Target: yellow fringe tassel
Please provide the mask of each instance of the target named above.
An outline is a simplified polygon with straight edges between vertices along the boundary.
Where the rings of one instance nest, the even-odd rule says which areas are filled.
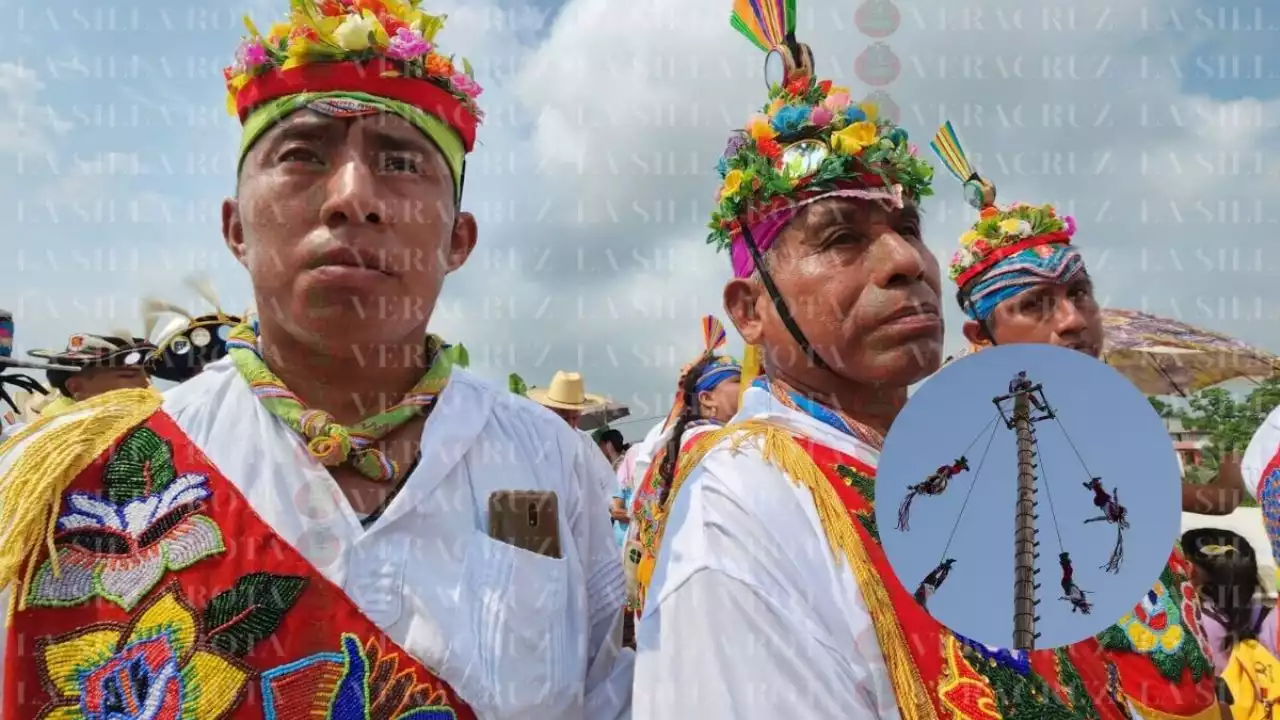
[[[54,573],[61,573],[53,538],[64,493],[74,480],[129,430],[145,421],[161,407],[163,397],[154,388],[113,391],[76,404],[73,411],[64,415],[38,418],[0,445],[0,460],[30,439],[0,481],[0,592],[11,589],[6,625],[11,621],[15,612],[26,608],[26,591],[36,570],[42,542],[48,550]]]
[[[741,382],[740,398],[748,390],[755,379],[761,374],[762,366],[762,350],[760,346],[748,344],[744,350],[743,358],[741,364]]]
[[[846,509],[837,492],[820,468],[787,430],[763,420],[747,420],[701,436],[687,452],[682,454],[666,505],[662,508],[656,529],[654,557],[659,553],[669,509],[685,479],[713,448],[728,440],[732,452],[739,451],[744,445],[759,438],[764,460],[786,474],[792,482],[809,489],[837,568],[849,562],[872,619],[904,720],[937,720],[938,716],[910,652],[908,643],[882,579],[874,567]]]

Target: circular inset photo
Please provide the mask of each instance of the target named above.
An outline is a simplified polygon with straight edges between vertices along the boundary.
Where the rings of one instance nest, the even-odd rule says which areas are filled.
[[[1170,435],[1151,403],[1129,381],[1099,360],[1070,349],[1028,344],[993,347],[950,363],[915,392],[890,429],[878,467],[876,513],[885,553],[900,582],[935,619],[959,635],[994,648],[1050,649],[1093,637],[1133,611],[1160,577],[1178,538],[1181,518],[1180,472]]]

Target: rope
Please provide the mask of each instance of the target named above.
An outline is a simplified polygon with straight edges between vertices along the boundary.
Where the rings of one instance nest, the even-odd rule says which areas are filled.
[[[993,422],[988,424],[992,429],[985,448],[974,473],[973,481],[969,485],[966,495],[947,541],[943,549],[940,562],[945,562],[949,548],[957,531],[973,492],[979,481],[981,471],[990,448],[996,434]]]
[[[1095,476],[1089,470],[1082,455],[1062,423],[1055,411],[1053,419],[1059,428],[1078,459],[1088,478],[1091,479]]]
[[[1041,479],[1045,491],[1052,522],[1054,527],[1055,535],[1057,536],[1059,553],[1065,552],[1065,546],[1063,542],[1052,498],[1051,487],[1047,477],[1047,464],[1044,459],[1042,446],[1036,441],[1037,454],[1040,461],[1039,466]]]
[[[1000,417],[999,413],[997,411],[988,423],[972,440],[961,455],[967,457],[970,451],[982,437]]]

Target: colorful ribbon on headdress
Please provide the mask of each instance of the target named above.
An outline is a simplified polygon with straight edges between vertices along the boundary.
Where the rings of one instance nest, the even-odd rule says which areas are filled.
[[[1028,248],[995,264],[973,284],[967,295],[968,302],[963,308],[971,319],[982,321],[987,319],[999,304],[1029,289],[1047,283],[1068,283],[1086,270],[1083,259],[1078,250],[1070,245],[1049,244]]]
[[[761,256],[769,250],[788,223],[796,217],[803,208],[818,201],[834,198],[846,198],[881,202],[891,209],[901,209],[904,204],[903,186],[893,185],[889,187],[855,188],[843,188],[801,199],[766,215],[748,227]],[[755,269],[755,264],[743,234],[739,233],[735,238],[730,248],[731,261],[735,277],[744,278],[751,276]]]
[[[700,393],[712,390],[726,380],[741,376],[742,368],[729,356],[714,356],[704,367],[695,384],[695,391]],[[715,316],[709,315],[702,318],[702,326],[704,342],[704,349],[698,360],[708,355],[712,355],[726,344],[727,336],[724,326]],[[668,429],[674,426],[684,409],[683,387],[678,387],[674,404],[664,427]]]

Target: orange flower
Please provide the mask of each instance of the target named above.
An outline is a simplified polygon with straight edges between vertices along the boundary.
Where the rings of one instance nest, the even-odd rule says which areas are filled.
[[[805,94],[808,89],[809,81],[809,77],[805,74],[798,74],[789,81],[785,87],[786,92],[795,96],[800,96]]]
[[[392,37],[402,28],[408,28],[407,24],[397,18],[389,13],[383,12],[377,16],[377,18],[387,34]]]
[[[774,139],[760,139],[756,141],[757,151],[765,157],[771,159],[775,159],[781,155],[781,146]]]
[[[989,206],[982,209],[979,216],[983,219],[988,219],[997,215],[998,215],[998,210],[993,207]]]
[[[361,13],[366,10],[376,16],[385,14],[386,10],[385,6],[382,0],[352,0],[351,5],[354,10]]]
[[[433,53],[427,56],[425,64],[426,71],[429,75],[439,77],[451,77],[454,73],[454,69],[451,61],[447,58],[438,54]]]

